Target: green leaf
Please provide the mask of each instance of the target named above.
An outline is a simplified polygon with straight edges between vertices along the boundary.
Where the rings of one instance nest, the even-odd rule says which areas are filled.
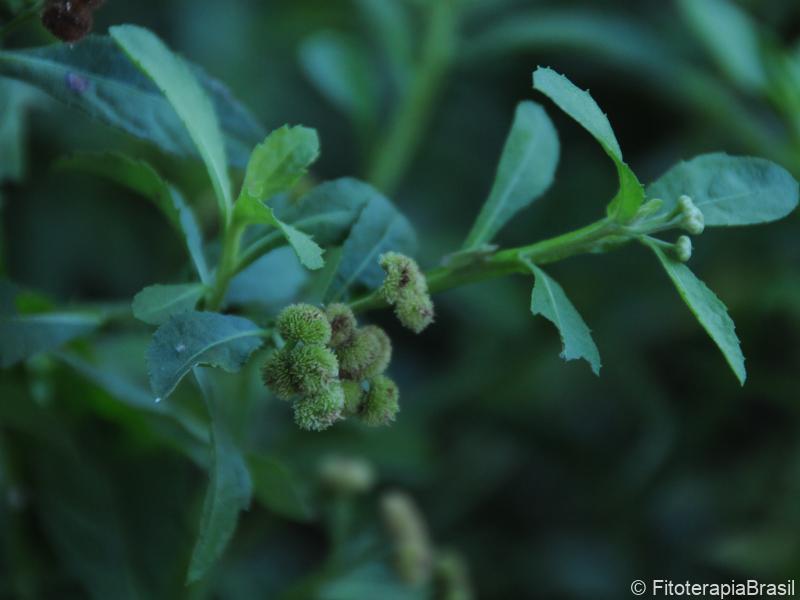
[[[675,166],[646,188],[648,197],[661,199],[665,202],[661,213],[669,213],[674,209],[680,196],[686,193],[703,213],[706,226],[727,226],[757,224],[777,220],[790,214],[798,205],[798,183],[785,169],[767,160],[759,158],[730,156],[722,153],[712,153],[698,156]]]
[[[486,30],[465,40],[462,56],[463,60],[487,62],[501,60],[514,53],[577,52],[586,57],[606,59],[629,68],[642,69],[660,69],[669,61],[668,50],[664,49],[657,36],[639,21],[610,14],[599,9],[582,9],[576,5],[565,9],[551,8],[540,8],[523,11],[515,11],[507,17],[492,20]]]
[[[339,269],[331,291],[331,299],[338,299],[353,285],[360,284],[372,288],[379,286],[383,282],[384,273],[377,261],[379,256],[389,250],[411,255],[416,247],[416,236],[410,223],[394,206],[394,205],[370,185],[362,189],[369,200],[352,228],[350,234],[343,246]]]
[[[149,286],[137,293],[132,302],[132,310],[135,317],[143,322],[154,325],[159,325],[165,322],[172,315],[193,310],[200,299],[206,291],[206,287],[201,284],[157,285]]]
[[[768,78],[761,56],[761,44],[756,23],[740,8],[728,0],[704,0],[700,2],[693,0],[679,0],[678,5],[684,18],[695,32],[719,66],[735,83],[747,91],[758,92],[765,91],[768,85]]]
[[[279,459],[265,455],[250,455],[247,462],[252,479],[256,499],[264,506],[281,516],[296,520],[306,521],[311,518],[312,512],[307,500],[301,492],[297,481],[289,469]]]
[[[230,283],[225,299],[225,306],[245,306],[249,309],[263,313],[273,315],[288,304],[300,300],[300,295],[309,278],[309,272],[301,265],[292,249],[285,246],[267,253],[235,276]]]
[[[620,189],[608,207],[608,215],[624,222],[633,217],[644,199],[644,189],[631,169],[623,160],[622,153],[609,121],[589,93],[578,88],[564,76],[557,73],[551,69],[539,67],[533,74],[533,82],[534,88],[548,96],[555,104],[587,130],[597,141],[613,161],[617,169]]]
[[[91,333],[101,325],[102,317],[96,314],[81,312],[55,312],[50,313],[23,315],[0,315],[0,366],[5,368],[38,354],[56,349],[74,339]]]
[[[211,422],[212,456],[211,481],[205,497],[197,541],[192,552],[187,578],[187,585],[199,581],[222,554],[235,531],[240,511],[249,508],[252,492],[252,484],[245,460],[232,438],[224,421],[220,404],[223,400],[215,389],[207,374],[197,367],[194,372],[205,398]]]
[[[309,165],[315,161],[319,154],[319,142],[315,130],[302,127],[291,127],[285,126],[269,134],[265,141],[254,149],[250,159],[241,192],[237,200],[234,217],[238,224],[260,224],[274,226],[281,232],[297,254],[303,265],[312,270],[321,268],[324,264],[322,257],[323,251],[308,235],[279,219],[275,214],[272,208],[264,204],[263,200],[270,198],[276,194],[290,190],[306,172]]]
[[[23,176],[25,168],[25,146],[26,114],[35,103],[34,93],[28,87],[11,80],[0,79],[0,158],[0,183],[6,180],[19,181]]]
[[[685,264],[677,261],[666,255],[662,249],[652,241],[646,241],[647,245],[653,250],[684,301],[702,326],[719,348],[742,386],[746,378],[744,359],[735,330],[735,326],[721,300],[699,279],[692,272]]]
[[[300,61],[307,77],[323,96],[339,110],[361,125],[368,125],[374,120],[377,109],[378,99],[375,74],[367,50],[349,37],[335,32],[319,32],[306,39],[300,47]]]
[[[563,347],[561,356],[564,360],[585,359],[590,365],[593,372],[598,376],[601,366],[600,355],[589,328],[568,298],[560,285],[537,266],[529,263],[529,267],[536,277],[531,299],[531,312],[535,315],[540,314],[554,324],[559,331]]]
[[[146,162],[117,153],[80,153],[61,159],[56,163],[56,167],[76,170],[100,176],[127,187],[153,202],[162,212],[184,240],[191,259],[201,281],[208,284],[210,277],[203,249],[202,235],[194,213],[176,188],[164,181],[151,165]]]
[[[59,101],[113,127],[153,143],[166,152],[185,156],[198,155],[196,148],[173,108],[152,81],[137,69],[121,49],[108,37],[90,36],[75,44],[56,44],[27,50],[7,51],[0,50],[0,74],[29,83]],[[226,86],[194,65],[193,72],[213,102],[225,136],[227,152],[232,164],[239,167],[245,167],[252,146],[264,137],[264,129],[252,115],[236,100]]]
[[[227,162],[223,137],[213,105],[187,63],[174,53],[153,33],[143,28],[131,25],[123,25],[110,28],[110,34],[139,68],[153,80],[169,101],[188,131],[206,165],[214,187],[221,213],[227,221],[232,207],[231,186],[227,169]]]
[[[192,311],[174,315],[156,331],[147,352],[147,360],[151,386],[159,401],[165,399],[175,388],[182,378],[195,366],[205,364],[224,369],[229,372],[236,372],[242,367],[253,351],[261,345],[263,330],[247,319],[240,317],[209,312],[196,312]]]
[[[319,157],[320,149],[318,136],[316,130],[300,126],[284,126],[270,133],[265,140],[253,149],[247,168],[244,182],[237,205],[237,216],[240,203],[244,196],[257,201],[265,201],[279,193],[291,190],[306,173],[309,167]]]
[[[527,100],[517,106],[514,122],[505,144],[491,192],[464,245],[464,249],[473,249],[491,241],[499,230],[518,212],[529,205],[547,190],[552,183],[559,157],[559,142],[555,128],[542,107]]]

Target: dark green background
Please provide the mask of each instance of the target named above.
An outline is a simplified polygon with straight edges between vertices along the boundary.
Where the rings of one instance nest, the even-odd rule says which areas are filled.
[[[800,222],[796,213],[780,223],[751,229],[712,229],[696,240],[691,266],[728,305],[746,354],[749,379],[743,389],[678,297],[653,256],[635,246],[609,255],[574,258],[550,268],[591,327],[604,361],[600,379],[582,362],[563,363],[555,328],[529,314],[530,279],[515,277],[462,288],[437,297],[437,324],[418,338],[400,329],[388,315],[369,315],[389,331],[397,349],[391,371],[400,383],[403,409],[396,425],[379,432],[341,425],[321,435],[297,432],[288,410],[261,391],[231,393],[230,401],[256,404],[247,436],[254,447],[279,455],[311,482],[319,457],[334,452],[364,456],[378,468],[379,489],[401,486],[418,500],[437,544],[464,555],[479,598],[627,598],[632,579],[669,578],[709,583],[756,577],[774,583],[800,573]],[[0,375],[0,505],[0,597],[80,598],[103,589],[113,561],[129,561],[147,598],[271,598],[320,563],[327,542],[318,523],[291,523],[255,505],[242,519],[234,542],[210,581],[194,590],[181,585],[207,475],[154,438],[150,421],[131,411],[109,409],[102,393],[66,369],[44,359]],[[596,219],[615,190],[614,170],[592,138],[531,90],[531,71],[548,64],[591,92],[609,117],[628,161],[643,181],[650,181],[681,158],[709,151],[767,155],[800,175],[800,144],[795,143],[791,165],[764,143],[753,143],[716,106],[688,93],[678,69],[656,69],[584,46],[558,43],[467,60],[467,46],[501,17],[537,11],[546,3],[476,0],[461,26],[463,40],[411,166],[391,198],[416,226],[421,242],[420,262],[429,267],[461,243],[488,191],[516,102],[530,97],[544,104],[559,129],[563,154],[554,187],[500,235],[503,246],[528,243]],[[126,138],[44,99],[28,117],[27,172],[22,181],[4,186],[3,226],[7,273],[15,281],[50,295],[62,304],[126,300],[147,284],[179,280],[184,266],[178,241],[154,209],[125,192],[93,178],[51,170],[53,160],[75,149],[121,149],[144,156],[192,191],[210,225],[212,205],[201,169]],[[298,47],[307,36],[324,28],[353,33],[382,70],[374,38],[345,0],[109,2],[97,15],[97,31],[126,22],[150,27],[178,51],[224,81],[269,129],[287,122],[316,127],[323,150],[314,177],[365,176],[362,155],[349,121],[319,95],[298,66]],[[785,136],[789,125],[767,101],[741,91],[717,68],[670,1],[554,3],[626,19],[645,31],[664,64],[691,63],[739,101],[768,141]],[[800,7],[792,0],[743,3],[771,34],[799,53]],[[31,24],[5,40],[9,48],[50,43],[49,34]],[[359,523],[374,528],[378,492],[359,500]],[[45,406],[49,422],[16,428],[28,406]],[[143,356],[123,347],[119,359],[138,365]],[[75,520],[79,535],[65,535],[58,522]],[[58,451],[62,435],[81,455]]]

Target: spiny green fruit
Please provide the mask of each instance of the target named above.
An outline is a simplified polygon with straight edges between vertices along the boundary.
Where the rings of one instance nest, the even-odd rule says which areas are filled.
[[[350,416],[357,415],[360,409],[362,401],[365,395],[365,392],[360,382],[345,380],[341,382],[341,383],[344,394],[344,405],[343,414]]]
[[[287,362],[289,363],[292,379],[303,394],[316,394],[328,388],[333,384],[338,383],[339,363],[333,351],[324,346],[308,344],[294,347],[288,354]]]
[[[370,380],[370,388],[361,405],[359,415],[362,421],[369,426],[377,426],[386,425],[393,422],[399,410],[399,390],[393,380],[383,375],[379,375]]]
[[[311,431],[321,431],[327,429],[342,417],[342,411],[344,404],[344,395],[341,385],[334,384],[322,390],[315,394],[304,397],[294,404],[294,413],[295,421],[300,428]]]
[[[287,348],[283,349],[274,351],[267,359],[262,369],[262,378],[264,383],[273,393],[277,397],[282,400],[288,400],[302,391],[292,372],[290,354]]]
[[[325,314],[321,309],[309,304],[295,304],[287,307],[279,314],[276,324],[278,332],[288,342],[302,342],[306,344],[314,344],[325,345],[331,340],[331,327]]]
[[[390,339],[382,329],[373,325],[369,325],[356,330],[347,344],[337,348],[341,378],[357,381],[377,375],[385,371],[391,359],[392,348]]]
[[[395,306],[395,314],[403,325],[418,334],[432,323],[434,318],[434,307],[428,291],[426,278],[415,261],[409,257],[395,252],[384,253],[380,258],[380,265],[386,273],[384,282],[380,289],[381,294],[388,304]]]
[[[335,348],[348,342],[356,330],[357,322],[352,310],[347,305],[339,303],[330,304],[326,309],[326,315],[331,327],[332,332],[330,340],[330,345]]]

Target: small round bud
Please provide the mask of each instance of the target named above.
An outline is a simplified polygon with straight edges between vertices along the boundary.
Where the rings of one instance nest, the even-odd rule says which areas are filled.
[[[390,339],[382,329],[373,325],[357,329],[348,343],[338,348],[337,353],[339,359],[340,373],[340,378],[357,381],[377,375],[385,371],[391,359],[392,348]]]
[[[319,474],[324,485],[333,490],[347,494],[365,493],[372,488],[375,478],[375,473],[370,463],[363,459],[334,456],[328,456],[320,463]]]
[[[684,235],[679,237],[674,246],[674,253],[677,259],[682,262],[688,262],[692,255],[692,243],[690,238]]]
[[[420,332],[433,322],[434,314],[433,304],[428,291],[427,282],[424,275],[415,261],[407,256],[394,252],[390,252],[380,256],[380,265],[386,273],[385,281],[379,291],[389,305],[395,305],[395,314],[403,325],[416,333]]]
[[[357,322],[352,310],[347,305],[339,303],[328,305],[325,312],[332,331],[330,341],[330,345],[335,348],[348,342],[356,330]]]
[[[296,304],[287,307],[279,314],[276,324],[278,332],[285,340],[289,341],[323,345],[329,343],[331,336],[331,327],[325,314],[320,308],[307,304]]]
[[[432,546],[424,521],[417,507],[409,496],[400,492],[391,492],[384,495],[381,501],[381,510],[385,524],[394,542],[396,566],[401,577],[410,584],[417,585],[428,581],[431,577],[433,553]]]
[[[705,225],[703,213],[694,203],[690,197],[686,195],[681,195],[678,200],[678,205],[682,216],[681,227],[689,233],[693,235],[700,235],[704,230]]]
[[[387,425],[394,421],[399,409],[399,391],[394,381],[382,374],[370,380],[370,389],[364,398],[359,411],[359,416],[364,423],[369,426],[378,426]]]
[[[292,379],[301,392],[309,395],[318,393],[338,383],[339,364],[335,354],[329,349],[323,346],[311,345],[297,346],[290,351],[287,359],[290,365]]]
[[[344,405],[343,414],[350,416],[359,414],[362,402],[365,396],[365,391],[360,382],[345,380],[341,382],[341,383],[344,394]]]
[[[341,418],[341,414],[344,403],[344,395],[340,385],[336,384],[313,395],[307,396],[297,401],[294,405],[294,413],[295,421],[300,428],[311,431],[321,431],[328,428]]]
[[[286,348],[274,351],[267,359],[262,369],[262,378],[264,383],[276,397],[282,400],[288,400],[302,391],[293,375],[289,353]]]

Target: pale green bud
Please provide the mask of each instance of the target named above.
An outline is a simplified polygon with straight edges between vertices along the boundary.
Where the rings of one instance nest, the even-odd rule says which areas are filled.
[[[353,415],[357,415],[360,410],[362,402],[366,394],[362,386],[361,382],[345,380],[341,382],[344,394],[344,405],[343,414],[351,416]]]
[[[664,203],[662,199],[658,198],[652,198],[642,204],[635,215],[634,220],[641,221],[657,213],[662,208]]]
[[[341,414],[344,403],[344,395],[340,385],[335,384],[314,394],[304,397],[294,404],[294,413],[295,421],[300,428],[312,431],[321,431],[326,429],[342,418]]]
[[[276,397],[282,400],[288,400],[302,391],[292,372],[290,356],[288,351],[285,347],[284,349],[274,351],[267,359],[262,369],[262,378],[264,383]]]
[[[326,315],[331,327],[332,332],[330,341],[330,345],[335,348],[348,342],[354,334],[357,326],[357,322],[352,310],[346,304],[336,303],[326,307]]]
[[[394,542],[395,560],[398,573],[407,582],[413,585],[419,585],[428,581],[431,576],[433,552],[426,526],[422,517],[412,499],[406,494],[399,492],[391,492],[384,495],[381,501],[381,510],[385,524]]]
[[[677,259],[682,262],[688,262],[692,255],[692,243],[690,238],[684,235],[679,237],[674,246],[673,250]]]
[[[380,265],[386,273],[384,282],[380,289],[381,294],[388,304],[395,306],[395,314],[403,325],[418,334],[432,323],[434,318],[434,307],[428,291],[427,281],[416,262],[407,256],[393,252],[389,252],[380,256]]]
[[[379,375],[369,381],[370,387],[360,406],[359,417],[366,425],[373,426],[387,425],[394,421],[399,410],[399,389],[393,380],[383,375]]]
[[[681,227],[691,234],[696,235],[703,233],[705,225],[703,213],[694,203],[690,197],[686,195],[681,195],[678,200],[678,205],[682,214]]]
[[[287,359],[290,364],[292,379],[303,394],[316,394],[328,388],[333,384],[338,384],[338,377],[339,367],[337,359],[333,351],[323,346],[311,345],[297,346],[290,351]]]
[[[369,462],[360,458],[351,458],[336,456],[328,456],[320,463],[319,474],[324,485],[333,490],[348,494],[364,493],[371,489],[375,480],[375,473]]]
[[[276,324],[277,329],[281,336],[288,342],[302,342],[308,344],[316,344],[325,345],[331,340],[331,327],[325,314],[320,308],[307,304],[295,304],[287,307],[279,314]]]
[[[391,359],[392,347],[390,339],[382,329],[372,324],[356,330],[348,343],[337,348],[341,378],[357,381],[382,373],[387,367]]]

